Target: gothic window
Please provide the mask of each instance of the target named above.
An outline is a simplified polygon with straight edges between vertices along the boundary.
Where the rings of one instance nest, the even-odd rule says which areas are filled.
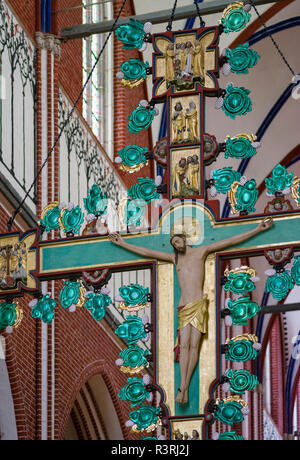
[[[112,154],[112,130],[113,126],[112,113],[112,105],[113,59],[112,40],[110,40],[95,69],[92,77],[85,90],[83,100],[83,115],[93,132],[110,157]],[[83,82],[85,82],[90,72],[94,65],[106,38],[106,34],[96,34],[83,39]],[[112,19],[112,3],[95,2],[94,0],[87,0],[83,2],[83,23],[95,23]]]

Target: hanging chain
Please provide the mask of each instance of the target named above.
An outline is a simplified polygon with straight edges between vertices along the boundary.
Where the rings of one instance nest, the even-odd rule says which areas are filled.
[[[122,5],[114,22],[111,29],[93,66],[77,98],[75,103],[69,113],[67,118],[63,124],[59,133],[52,147],[48,153],[46,158],[37,173],[30,187],[27,191],[23,199],[12,215],[7,223],[8,231],[11,231],[12,226],[15,219],[17,215],[23,206],[32,189],[35,185],[40,175],[47,163],[59,142],[65,129],[69,122],[88,84],[92,77],[94,71],[99,62],[101,57],[112,34],[118,22],[127,1],[128,0],[124,0]]]
[[[258,11],[256,6],[253,1],[254,0],[248,0],[248,1],[254,9],[256,13],[259,18],[261,23],[266,30],[275,47],[280,55],[282,59],[294,77],[296,75],[294,71],[288,62],[286,58],[280,49],[277,43],[270,32],[269,31],[263,19]]]
[[[200,28],[205,27],[205,22],[202,17],[200,11],[199,5],[197,0],[194,0],[194,3],[196,7],[197,13],[199,17],[200,23],[200,27],[202,27]]]
[[[172,26],[174,18],[175,12],[177,5],[177,0],[175,0],[174,3],[170,19],[166,28],[167,31],[172,31]]]

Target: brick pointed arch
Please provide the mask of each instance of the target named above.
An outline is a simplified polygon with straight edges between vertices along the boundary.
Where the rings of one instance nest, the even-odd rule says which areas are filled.
[[[67,404],[63,411],[61,421],[59,428],[59,439],[63,439],[67,424],[68,419],[70,415],[77,396],[84,384],[92,377],[98,374],[102,377],[111,397],[113,405],[119,420],[124,439],[128,439],[129,434],[124,422],[128,419],[128,412],[130,411],[130,407],[128,404],[121,402],[117,396],[119,389],[114,381],[112,374],[103,360],[99,360],[90,364],[83,370],[75,383]],[[125,383],[125,377],[124,379],[124,385]],[[137,436],[134,436],[133,439]]]

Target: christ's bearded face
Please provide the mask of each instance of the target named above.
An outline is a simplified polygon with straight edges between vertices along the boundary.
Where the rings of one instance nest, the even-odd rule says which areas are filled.
[[[183,254],[186,252],[186,243],[185,238],[184,238],[181,236],[174,236],[171,241],[171,243],[174,249],[180,253]]]

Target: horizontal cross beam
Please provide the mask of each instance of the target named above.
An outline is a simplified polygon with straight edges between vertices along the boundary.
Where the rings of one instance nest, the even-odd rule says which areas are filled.
[[[92,24],[83,24],[71,26],[63,29],[61,33],[61,36],[65,41],[75,39],[87,37],[96,34],[100,34],[111,31],[115,20],[110,20]],[[171,9],[170,9],[129,17],[124,17],[119,19],[117,27],[121,25],[129,23],[130,19],[138,20],[143,23],[150,22],[153,24],[158,24],[165,23],[169,21],[172,13]],[[209,2],[199,3],[200,14],[204,16],[216,13],[221,12],[227,7],[230,2],[229,0],[214,0]],[[197,16],[197,11],[195,5],[191,5],[177,8],[174,17],[174,21],[195,17]],[[255,5],[261,5],[271,3],[277,3],[284,0],[258,0],[254,0]]]
[[[299,311],[300,309],[300,302],[296,303],[286,304],[278,305],[266,306],[262,307],[259,313],[260,314],[264,314],[281,313],[291,311]]]

